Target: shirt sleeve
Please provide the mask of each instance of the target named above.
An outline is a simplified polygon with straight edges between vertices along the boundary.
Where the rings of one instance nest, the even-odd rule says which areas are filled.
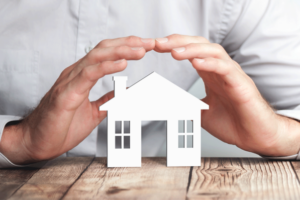
[[[283,1],[261,0],[262,1],[251,0],[236,5],[231,11],[233,14],[227,17],[232,18],[226,22],[233,25],[225,31],[223,29],[219,36],[221,44],[232,58],[239,63],[243,70],[252,78],[261,94],[275,110],[277,114],[283,115],[296,120],[300,120],[300,43],[300,8],[298,4],[291,0]],[[276,159],[300,159],[299,154],[295,154],[287,157],[273,157]]]
[[[7,123],[12,121],[16,121],[21,119],[21,117],[17,116],[1,115],[0,116],[0,142],[1,140],[4,128]],[[0,168],[7,168],[14,167],[18,167],[18,165],[16,165],[11,162],[0,152]]]
[[[22,167],[34,167],[38,168],[42,167],[45,163],[46,161],[36,163],[27,165],[17,165],[13,163],[8,159],[0,152],[0,168],[5,168]],[[2,135],[5,125],[9,122],[16,121],[22,119],[21,117],[17,116],[4,115],[0,115],[0,140],[1,142]]]

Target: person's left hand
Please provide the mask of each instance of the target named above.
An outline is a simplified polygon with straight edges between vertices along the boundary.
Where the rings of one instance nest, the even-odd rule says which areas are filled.
[[[277,115],[264,99],[256,87],[253,81],[242,69],[239,64],[234,61],[220,45],[211,43],[206,38],[195,36],[171,35],[165,38],[157,38],[154,50],[161,53],[170,52],[176,60],[181,60],[188,59],[204,81],[207,95],[203,100],[206,103],[210,106],[209,110],[202,110],[202,127],[219,139],[227,143],[236,145],[242,149],[263,155],[276,156],[283,156],[296,154],[299,150],[300,143],[300,123],[282,116]]]

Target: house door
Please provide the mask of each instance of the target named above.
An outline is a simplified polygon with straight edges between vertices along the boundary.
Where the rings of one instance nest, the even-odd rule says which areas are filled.
[[[153,121],[142,121],[141,125],[142,135],[142,157],[154,157],[152,156],[159,157],[165,157],[166,155],[166,143],[167,125],[167,121],[161,121],[163,120],[158,121],[157,120]]]
[[[187,120],[181,119],[183,120],[171,120],[168,123],[168,131],[167,138],[168,136],[167,151],[167,166],[200,166],[201,153],[200,150],[200,131],[198,126],[198,121],[192,120]],[[197,124],[195,127],[195,121]]]
[[[108,160],[107,167],[141,167],[141,135],[140,122],[137,120],[132,120],[126,119],[128,120],[114,120],[108,121]]]

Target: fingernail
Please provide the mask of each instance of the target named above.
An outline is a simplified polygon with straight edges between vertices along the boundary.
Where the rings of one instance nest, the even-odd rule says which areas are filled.
[[[185,47],[182,47],[178,48],[174,48],[173,50],[177,52],[178,53],[184,52],[186,48]]]
[[[199,63],[203,63],[205,60],[204,59],[194,58],[195,61]]]
[[[143,48],[144,47],[133,47],[130,49],[135,50],[139,50]]]
[[[148,43],[152,41],[154,39],[150,38],[143,38],[140,40],[144,43]]]
[[[156,41],[160,43],[164,43],[168,42],[168,38],[156,38]]]
[[[126,59],[122,59],[114,61],[114,63],[120,63],[124,61]]]

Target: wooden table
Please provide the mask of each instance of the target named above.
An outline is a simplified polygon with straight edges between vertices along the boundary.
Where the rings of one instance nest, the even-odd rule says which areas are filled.
[[[299,181],[300,169],[300,162],[280,161],[272,161],[256,158],[202,158],[202,167],[166,167],[166,158],[142,158],[142,168],[106,168],[106,158],[81,157],[73,158],[68,158],[60,158],[50,161],[42,169],[0,169],[0,199],[118,199],[300,199],[300,185]]]

